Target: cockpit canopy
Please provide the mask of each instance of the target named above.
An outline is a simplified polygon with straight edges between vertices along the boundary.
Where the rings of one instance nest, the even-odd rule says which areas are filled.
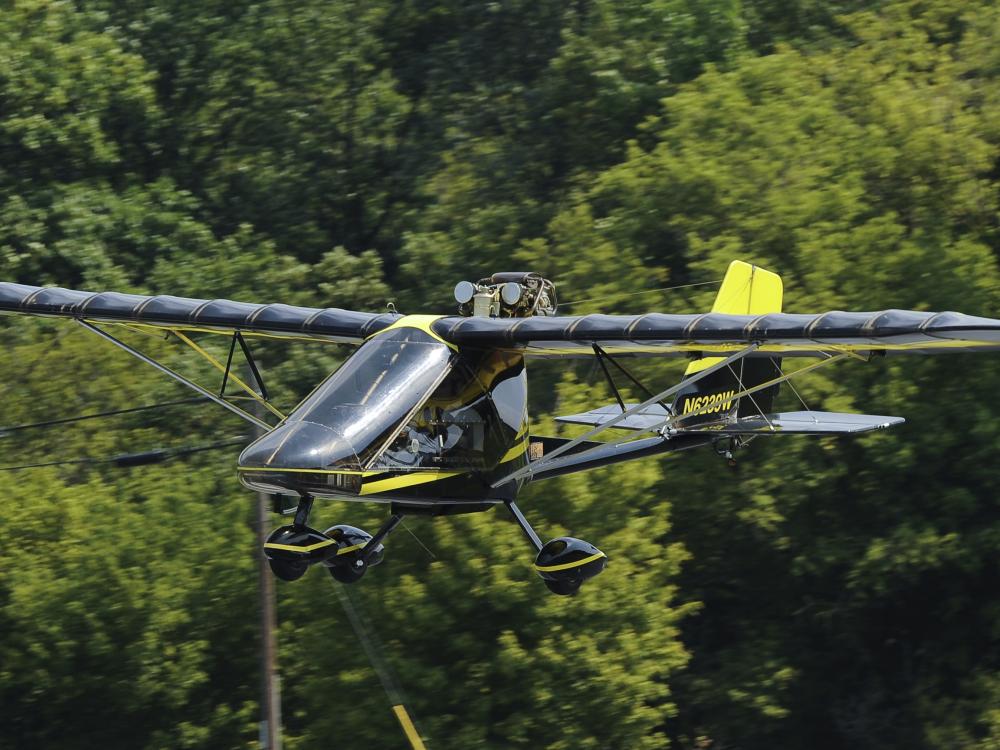
[[[449,469],[475,470],[493,467],[513,441],[525,413],[523,367],[519,356],[492,351],[460,355],[444,343],[418,328],[402,327],[379,334],[360,347],[357,352],[310,395],[277,428],[249,446],[240,457],[240,467],[281,470],[334,471]],[[497,386],[504,401],[499,413],[489,392]],[[502,387],[501,382],[514,377],[517,381]]]

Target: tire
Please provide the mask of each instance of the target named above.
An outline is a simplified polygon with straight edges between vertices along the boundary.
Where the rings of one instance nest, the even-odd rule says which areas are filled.
[[[330,574],[336,580],[345,584],[351,584],[360,580],[364,575],[369,565],[363,565],[359,567],[352,564],[334,565],[329,567]]]
[[[545,579],[544,582],[551,592],[563,596],[568,596],[576,594],[580,588],[583,582],[582,580],[571,580],[557,581]]]
[[[268,562],[271,569],[275,576],[280,579],[289,582],[297,580],[303,576],[309,567],[307,563],[303,561],[291,560],[269,559]]]

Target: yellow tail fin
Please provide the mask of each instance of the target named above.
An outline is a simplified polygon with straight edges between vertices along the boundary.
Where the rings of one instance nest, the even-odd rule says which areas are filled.
[[[742,261],[733,261],[728,269],[711,311],[715,313],[750,315],[761,315],[774,312],[781,312],[783,289],[781,277],[774,273]],[[711,357],[692,361],[685,372],[685,377],[711,366],[722,358]]]

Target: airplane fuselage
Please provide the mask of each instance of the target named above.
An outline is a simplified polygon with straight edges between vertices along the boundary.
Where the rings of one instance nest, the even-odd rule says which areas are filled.
[[[476,510],[513,498],[520,483],[514,482],[493,489],[491,483],[525,465],[528,459],[527,379],[521,354],[505,350],[460,348],[442,341],[426,326],[408,319],[407,324],[391,327],[368,340],[275,428],[246,448],[239,458],[239,474],[243,485],[263,492],[393,503],[412,512],[421,509],[444,513]]]

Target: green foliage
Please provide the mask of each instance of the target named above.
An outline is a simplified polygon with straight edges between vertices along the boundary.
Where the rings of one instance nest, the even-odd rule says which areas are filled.
[[[0,17],[0,275],[13,281],[380,311],[392,300],[405,312],[450,311],[453,283],[516,267],[536,268],[556,281],[569,313],[707,309],[713,289],[655,290],[717,279],[732,258],[752,260],[783,274],[787,309],[951,308],[995,317],[1000,303],[997,167],[1000,154],[1000,18],[993,2],[754,0],[441,3],[437,2],[50,2],[7,2]],[[588,537],[610,554],[610,568],[573,599],[554,599],[535,578],[521,533],[499,513],[409,522],[391,538],[386,562],[354,589],[431,748],[999,747],[998,574],[996,368],[986,356],[846,364],[805,377],[795,388],[810,408],[905,414],[908,425],[858,440],[757,440],[733,474],[711,452],[686,454],[542,482],[526,491],[522,505],[544,534]],[[253,747],[257,737],[256,584],[249,496],[233,477],[234,448],[145,469],[79,464],[8,473],[0,519],[8,541],[0,550],[0,747]],[[406,743],[322,569],[278,589],[287,748],[341,744],[404,748]],[[13,320],[2,329],[4,425],[181,398],[181,388],[59,322]],[[238,419],[201,406],[179,407],[46,431],[0,432],[5,465],[212,443],[246,432]],[[531,364],[533,432],[558,434],[551,416],[613,401],[590,361],[578,366]],[[346,348],[266,343],[254,347],[278,404],[289,407],[344,359]],[[176,342],[129,332],[129,339],[209,385],[219,374]],[[368,506],[318,503],[314,521],[376,526],[384,514]],[[629,366],[652,384],[676,379],[678,367],[643,361]],[[781,407],[798,408],[796,394],[783,391]],[[225,340],[202,343],[225,358]]]

